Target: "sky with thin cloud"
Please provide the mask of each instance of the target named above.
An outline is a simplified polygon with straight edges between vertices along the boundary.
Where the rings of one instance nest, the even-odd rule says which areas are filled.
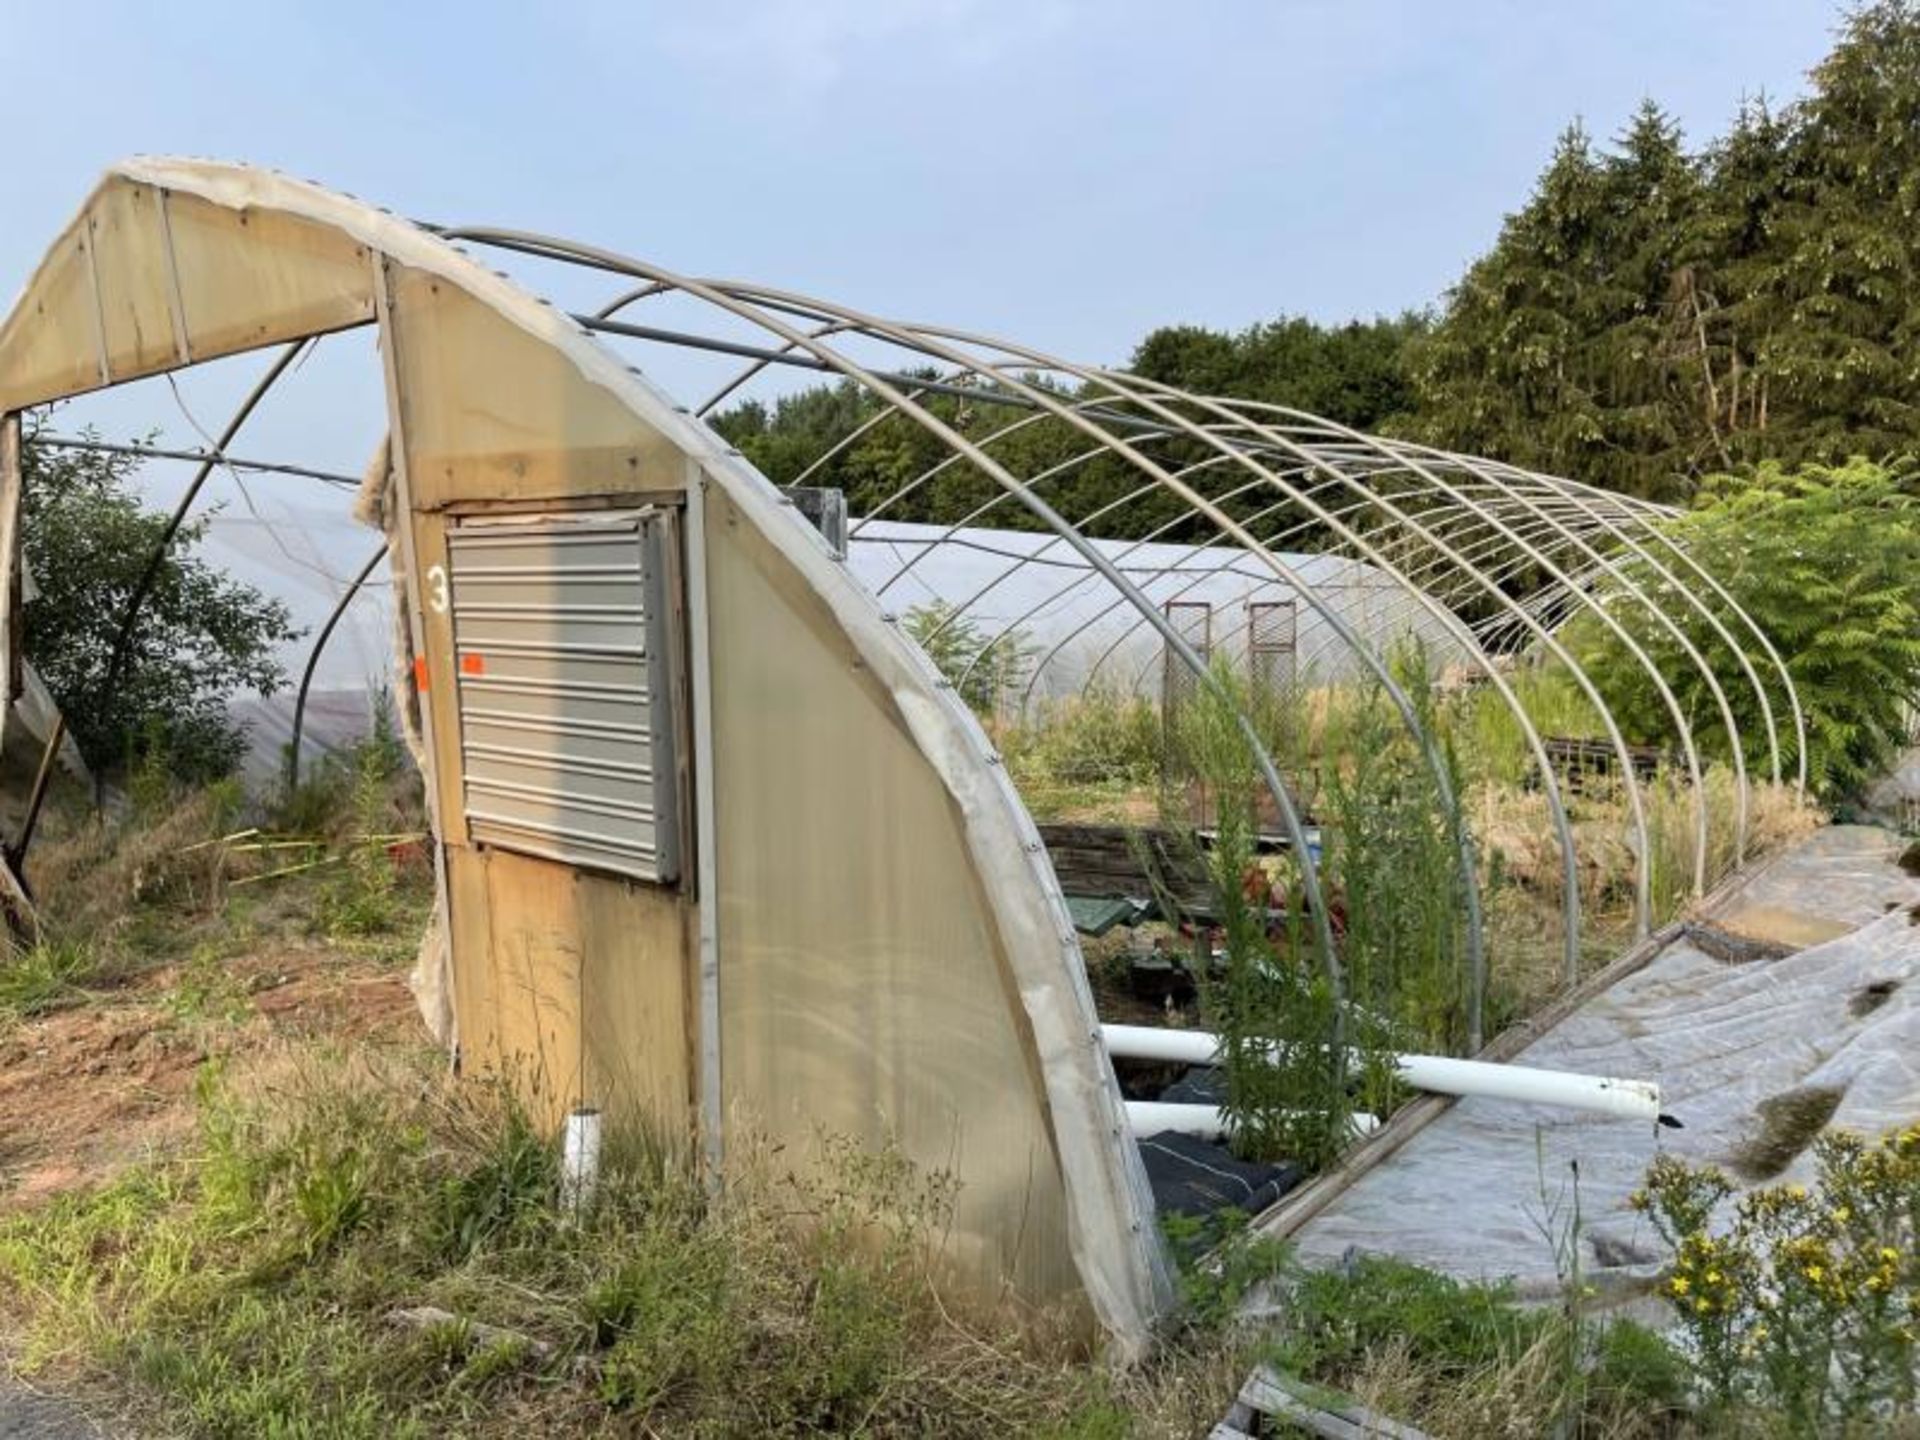
[[[1121,363],[1146,330],[1177,321],[1236,328],[1287,312],[1331,321],[1434,305],[1527,194],[1561,129],[1578,117],[1600,138],[1617,132],[1645,96],[1666,105],[1696,143],[1720,131],[1745,96],[1792,100],[1829,45],[1838,10],[1821,0],[1161,0],[585,0],[577,4],[136,3],[132,0],[0,0],[0,135],[6,142],[0,293],[15,294],[104,167],[131,153],[203,155],[281,168],[419,218],[541,230],[596,242],[686,273],[753,280],[823,295],[871,312],[1007,335],[1075,359]],[[264,406],[243,450],[358,471],[385,423],[370,340],[363,333],[326,341],[289,396]],[[310,581],[309,619],[365,547],[337,494],[220,482],[218,533],[250,547],[257,571]],[[231,363],[76,403],[57,420],[191,445],[222,421],[251,374]],[[144,485],[163,503],[183,478],[150,466]],[[286,534],[310,533],[297,562]]]

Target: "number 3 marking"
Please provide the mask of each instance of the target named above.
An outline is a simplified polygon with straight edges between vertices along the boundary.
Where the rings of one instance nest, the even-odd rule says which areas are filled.
[[[435,613],[443,614],[447,612],[449,604],[448,579],[445,568],[438,563],[429,568],[427,575],[429,591],[429,604]]]

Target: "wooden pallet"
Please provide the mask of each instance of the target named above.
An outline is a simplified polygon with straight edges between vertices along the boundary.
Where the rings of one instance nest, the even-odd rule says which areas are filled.
[[[1379,1415],[1335,1391],[1294,1381],[1262,1365],[1253,1372],[1224,1420],[1210,1431],[1208,1440],[1242,1440],[1301,1431],[1330,1440],[1430,1440],[1426,1433]]]
[[[1190,848],[1165,831],[1114,825],[1070,824],[1042,824],[1039,832],[1065,895],[1096,898],[1130,898],[1157,901],[1168,896],[1183,913],[1206,912],[1212,895],[1203,869],[1196,863]]]
[[[1609,742],[1581,738],[1546,736],[1541,740],[1548,759],[1569,790],[1579,792],[1592,780],[1615,776],[1618,772],[1618,754]],[[1644,780],[1651,779],[1671,758],[1657,746],[1629,745],[1624,748],[1636,776]]]

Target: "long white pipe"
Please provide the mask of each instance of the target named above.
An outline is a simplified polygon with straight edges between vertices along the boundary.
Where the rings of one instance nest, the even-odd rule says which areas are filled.
[[[1659,1086],[1652,1082],[1592,1076],[1520,1066],[1424,1055],[1395,1056],[1398,1077],[1411,1088],[1437,1093],[1552,1105],[1653,1122],[1661,1119]],[[1171,1063],[1207,1065],[1216,1064],[1220,1040],[1211,1032],[1110,1024],[1101,1026],[1109,1055]]]
[[[1220,1107],[1202,1104],[1135,1101],[1128,1100],[1125,1104],[1131,1131],[1137,1139],[1161,1133],[1175,1132],[1210,1140],[1222,1139],[1229,1133],[1230,1127]],[[1355,1113],[1349,1120],[1351,1132],[1355,1139],[1370,1134],[1380,1126],[1380,1120],[1371,1114]]]

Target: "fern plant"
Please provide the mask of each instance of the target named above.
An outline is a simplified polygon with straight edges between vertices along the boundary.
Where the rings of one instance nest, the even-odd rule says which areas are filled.
[[[1768,463],[1746,477],[1717,477],[1707,484],[1700,507],[1673,522],[1671,534],[1737,601],[1771,639],[1795,681],[1806,722],[1809,784],[1826,799],[1844,799],[1883,770],[1909,737],[1911,707],[1920,699],[1920,499],[1911,468],[1855,460],[1845,466],[1790,469]],[[1651,743],[1669,742],[1673,723],[1647,672],[1615,638],[1588,622],[1572,631],[1582,660],[1633,739]],[[1641,644],[1672,688],[1704,750],[1724,758],[1731,752],[1724,724],[1699,670],[1671,635],[1655,625],[1633,625]],[[1642,565],[1639,584],[1723,677],[1739,674],[1737,663],[1714,628],[1658,574]],[[1751,684],[1723,684],[1744,742],[1748,766],[1761,774],[1767,759],[1763,714]],[[1743,643],[1768,689],[1781,738],[1783,774],[1798,760],[1786,696],[1756,643]],[[1719,605],[1727,628],[1745,641],[1744,625]],[[1612,604],[1623,609],[1642,603],[1622,594]]]

